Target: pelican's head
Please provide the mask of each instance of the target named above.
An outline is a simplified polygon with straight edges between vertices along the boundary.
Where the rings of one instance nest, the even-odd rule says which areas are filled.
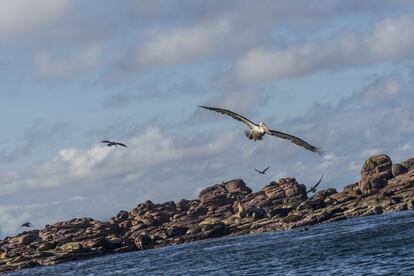
[[[260,129],[262,129],[265,133],[270,134],[270,132],[267,126],[264,122],[260,122],[259,125]]]

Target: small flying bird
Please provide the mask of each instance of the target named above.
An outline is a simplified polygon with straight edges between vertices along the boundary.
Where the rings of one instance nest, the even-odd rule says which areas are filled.
[[[309,192],[315,193],[316,191],[317,186],[320,184],[323,178],[323,175],[318,182],[305,193],[311,193]]]
[[[25,222],[27,223],[24,223],[20,226],[23,227],[32,227],[32,224],[29,222]]]
[[[127,144],[126,146],[125,144],[113,141],[112,141],[105,140],[100,142],[105,143],[106,143],[108,147],[112,147],[113,146],[117,147],[118,145],[123,147],[127,148]]]
[[[322,152],[320,148],[313,146],[300,138],[294,136],[289,134],[278,131],[272,130],[267,127],[265,123],[261,122],[257,125],[248,119],[236,113],[226,109],[218,108],[203,106],[198,106],[200,107],[209,110],[230,116],[235,119],[247,125],[250,129],[245,131],[245,135],[251,140],[255,141],[262,140],[265,134],[271,135],[279,138],[288,140],[293,143],[305,149],[313,152],[318,154],[322,156],[325,152]]]
[[[268,166],[267,168],[262,171],[261,171],[257,169],[253,169],[260,174],[264,174],[262,175],[266,174],[266,171],[271,167]]]

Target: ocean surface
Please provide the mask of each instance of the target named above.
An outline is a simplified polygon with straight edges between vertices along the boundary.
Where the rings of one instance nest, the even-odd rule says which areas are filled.
[[[390,214],[371,216],[310,227],[308,231],[297,229],[289,231],[268,233],[230,238],[215,239],[144,251],[111,255],[88,260],[65,263],[53,266],[28,269],[8,275],[414,275],[414,212],[409,211]]]

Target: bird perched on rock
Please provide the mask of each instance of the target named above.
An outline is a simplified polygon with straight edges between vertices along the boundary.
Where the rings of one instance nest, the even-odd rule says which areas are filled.
[[[309,192],[315,193],[316,191],[317,186],[320,184],[323,178],[323,176],[322,176],[317,183],[306,192],[307,193],[311,193]]]
[[[32,224],[29,222],[25,222],[27,223],[24,223],[20,226],[23,227],[32,227]]]
[[[320,155],[324,154],[320,148],[316,147],[297,137],[289,134],[274,130],[268,128],[265,123],[261,122],[257,125],[248,119],[236,113],[226,109],[211,107],[203,106],[199,107],[212,111],[227,115],[245,124],[249,127],[249,130],[245,131],[245,135],[251,140],[255,141],[262,140],[265,134],[271,135],[279,138],[288,140],[293,143],[305,149]]]
[[[100,142],[105,143],[106,143],[108,147],[112,147],[113,146],[117,147],[118,145],[123,147],[127,148],[127,144],[126,146],[125,144],[113,141],[104,140]]]
[[[255,169],[254,170],[260,174],[266,174],[266,171],[271,167],[268,166],[267,168],[262,171]]]

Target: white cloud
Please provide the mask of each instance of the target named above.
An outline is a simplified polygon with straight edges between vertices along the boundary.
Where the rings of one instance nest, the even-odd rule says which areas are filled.
[[[109,148],[102,145],[96,145],[86,149],[61,149],[54,158],[44,163],[38,164],[27,174],[20,175],[15,173],[10,173],[3,175],[8,181],[1,181],[2,195],[15,194],[24,191],[34,190],[67,185],[71,185],[74,183],[98,182],[115,175],[126,175],[133,176],[138,169],[144,171],[154,166],[159,166],[166,162],[175,161],[203,156],[207,156],[219,152],[232,142],[231,136],[225,135],[216,140],[201,144],[191,145],[184,144],[174,138],[166,136],[161,132],[159,128],[147,128],[145,132],[125,142],[130,146],[126,149],[120,148],[119,149]],[[129,178],[128,182],[131,181],[138,181],[138,178]],[[139,173],[135,176],[139,177]]]
[[[387,19],[377,24],[373,32],[363,41],[363,46],[367,49],[367,54],[371,55],[373,59],[397,59],[402,58],[406,55],[412,55],[414,51],[413,49],[414,45],[414,31],[412,27],[414,23],[414,17],[410,16],[402,16],[398,18]]]
[[[34,28],[44,24],[52,22],[62,16],[69,4],[69,0],[40,0],[36,1],[14,0],[11,1],[7,0],[0,0],[0,35],[12,35],[31,30]]]
[[[296,45],[281,49],[258,47],[251,49],[236,62],[234,70],[239,79],[247,81],[263,81],[281,78],[287,78],[298,77],[322,71],[331,71],[342,70],[352,66],[358,66],[383,62],[393,61],[397,61],[404,58],[410,59],[414,57],[414,29],[410,27],[414,24],[414,17],[402,16],[397,18],[387,19],[377,24],[372,32],[364,35],[358,35],[351,33],[342,34],[325,41],[313,42],[309,42],[302,45]]]
[[[369,86],[366,89],[361,95],[366,100],[372,100],[374,96],[375,98],[376,96],[376,100],[380,99],[385,100],[397,97],[399,94],[403,93],[403,89],[402,84],[403,80],[399,78],[386,78]]]
[[[100,52],[100,46],[95,45],[84,48],[81,49],[73,55],[65,56],[53,56],[47,53],[44,53],[36,55],[33,60],[35,72],[40,76],[44,78],[64,78],[75,74],[90,68],[96,66],[99,60],[98,56]]]
[[[148,66],[164,65],[168,65],[172,64],[190,62],[208,54],[219,45],[220,41],[224,40],[226,36],[233,28],[231,19],[227,17],[213,21],[206,22],[192,27],[181,28],[165,33],[157,33],[154,38],[144,43],[137,49],[136,63],[141,66],[150,65]]]

